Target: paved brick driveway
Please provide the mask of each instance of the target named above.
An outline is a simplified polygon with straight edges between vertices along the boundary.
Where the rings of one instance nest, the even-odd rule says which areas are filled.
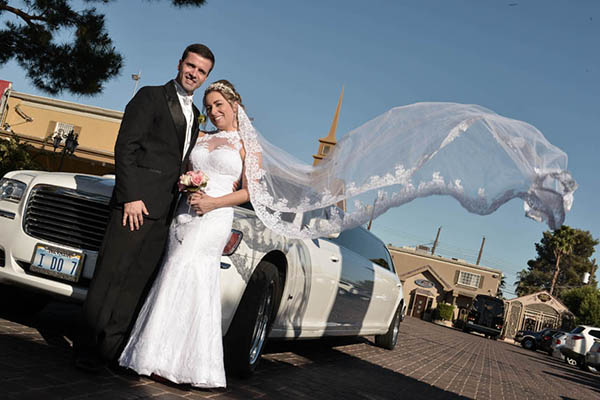
[[[467,398],[490,399],[600,399],[600,374],[586,373],[541,353],[535,353],[507,343],[491,340],[410,318],[402,324],[400,346],[394,351],[382,350],[372,345],[370,338],[328,344],[320,342],[277,343],[270,346],[255,376],[247,381],[229,378],[227,391],[208,391],[166,385],[144,378],[107,371],[97,375],[84,374],[72,366],[69,339],[72,329],[70,322],[78,309],[75,305],[52,304],[35,318],[27,321],[0,313],[0,399],[134,399],[145,398],[168,399],[198,399],[202,398],[229,399],[263,398],[286,399],[446,399]]]

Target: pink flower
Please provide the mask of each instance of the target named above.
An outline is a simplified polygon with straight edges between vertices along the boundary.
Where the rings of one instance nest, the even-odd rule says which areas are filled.
[[[189,171],[192,172],[191,177],[191,182],[194,186],[198,186],[198,187],[202,186],[205,182],[205,175],[200,171]]]
[[[201,171],[187,171],[184,175],[180,176],[178,184],[179,191],[184,191],[193,192],[197,191],[206,187],[208,182],[208,176]]]

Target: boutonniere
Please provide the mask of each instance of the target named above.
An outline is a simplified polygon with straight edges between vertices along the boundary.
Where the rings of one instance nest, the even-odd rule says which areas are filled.
[[[200,124],[201,125],[206,123],[206,115],[200,114],[198,117],[198,124]]]

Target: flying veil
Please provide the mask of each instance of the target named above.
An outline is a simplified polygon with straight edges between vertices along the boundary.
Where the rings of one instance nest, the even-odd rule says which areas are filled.
[[[255,130],[242,107],[238,107],[239,132],[246,151],[245,170],[251,201],[257,215],[268,228],[289,237],[316,238],[364,224],[393,207],[407,203],[417,198],[435,195],[450,195],[470,212],[482,215],[490,214],[516,196],[524,201],[526,215],[538,221],[545,221],[552,230],[560,227],[571,205],[577,185],[567,170],[567,155],[547,141],[540,131],[530,124],[502,116],[480,106],[451,103],[418,103],[392,109],[343,136],[331,152],[316,167],[306,164],[268,142]]]

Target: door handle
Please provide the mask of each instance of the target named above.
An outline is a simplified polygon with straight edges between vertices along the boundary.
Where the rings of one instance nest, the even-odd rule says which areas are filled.
[[[330,259],[332,262],[338,262],[339,260],[340,259],[336,256],[331,256]]]
[[[395,286],[400,287],[402,287],[402,285],[403,284],[399,283]]]

